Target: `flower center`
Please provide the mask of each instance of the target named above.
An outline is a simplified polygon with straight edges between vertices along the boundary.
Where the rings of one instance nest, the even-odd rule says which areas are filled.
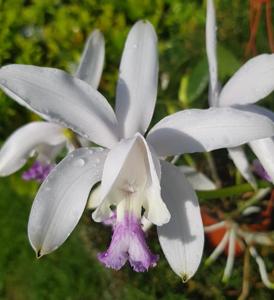
[[[143,272],[156,265],[159,256],[153,254],[147,246],[143,229],[142,229],[140,220],[141,214],[141,202],[135,194],[133,194],[122,201],[121,201],[117,207],[117,221],[113,228],[113,233],[111,243],[107,251],[98,254],[98,259],[106,266],[115,270],[119,270],[128,260],[135,272]]]

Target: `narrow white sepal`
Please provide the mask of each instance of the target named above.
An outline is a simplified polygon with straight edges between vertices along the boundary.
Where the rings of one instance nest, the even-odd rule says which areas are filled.
[[[123,53],[121,62],[116,95],[116,110],[117,118],[119,123],[120,131],[125,138],[130,138],[137,132],[143,134],[147,129],[151,120],[154,110],[157,95],[158,77],[158,64],[157,41],[157,36],[153,27],[148,21],[141,20],[136,23],[129,32]]]
[[[102,34],[99,30],[94,30],[88,38],[86,42],[84,50],[77,70],[75,76],[91,85],[95,89],[97,89],[99,85],[103,69],[104,64],[105,52],[105,43],[104,38]]]
[[[214,1],[212,0],[207,0],[207,6],[206,29],[206,50],[208,61],[209,66],[210,82],[210,89],[209,98],[210,106],[217,106],[218,98],[218,68],[217,64],[216,45],[216,19],[215,14]]]
[[[117,143],[119,137],[116,117],[113,110],[105,97],[85,82],[61,70],[52,68],[47,68],[25,65],[9,65],[0,68],[0,86],[3,90],[6,93],[19,103],[31,108],[35,112],[47,120],[56,122],[71,129],[77,133],[101,146],[110,147]]]
[[[245,153],[243,148],[241,147],[234,147],[236,148],[231,148],[227,149],[230,157],[237,168],[243,177],[251,184],[254,189],[257,189],[257,183],[255,177],[254,177],[252,172],[251,167]]]

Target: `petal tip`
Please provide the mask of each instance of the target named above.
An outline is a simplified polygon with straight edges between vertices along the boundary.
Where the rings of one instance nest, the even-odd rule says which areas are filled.
[[[44,255],[44,253],[42,253],[42,249],[38,249],[36,252],[36,258],[39,259],[43,257]]]
[[[180,276],[181,278],[183,283],[185,283],[189,280],[191,276],[190,275],[186,273],[184,273],[180,274]]]

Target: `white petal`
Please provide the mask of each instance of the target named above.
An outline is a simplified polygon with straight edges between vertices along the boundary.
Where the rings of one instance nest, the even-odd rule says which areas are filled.
[[[197,171],[193,168],[185,165],[183,166],[178,167],[185,175],[187,179],[190,183],[192,186],[194,190],[211,190],[216,189],[216,187],[215,183],[210,180],[206,175],[202,173]]]
[[[11,174],[15,172],[21,168],[25,164],[27,160],[32,154],[32,152],[36,150],[41,146],[45,145],[52,146],[60,145],[65,143],[66,139],[65,135],[63,133],[63,128],[58,125],[46,122],[33,122],[21,127],[14,132],[3,145],[0,152],[0,176],[6,176]]]
[[[182,172],[176,167],[164,161],[162,163],[162,196],[171,214],[171,218],[170,222],[157,228],[160,243],[163,251],[172,269],[177,275],[181,277],[184,282],[191,278],[197,270],[198,267],[201,261],[204,243],[204,234],[203,227],[198,200],[195,193]]]
[[[119,123],[120,131],[127,138],[131,137],[137,132],[143,133],[147,130],[153,114],[157,95],[158,71],[157,37],[153,27],[148,21],[138,21],[133,27],[129,33],[125,46],[120,66],[120,70],[116,96],[116,110],[117,118]]]
[[[205,232],[208,233],[213,232],[221,228],[224,228],[226,226],[226,222],[224,221],[220,221],[222,222],[215,223],[211,225],[205,226],[204,227]]]
[[[245,104],[254,103],[270,94],[274,88],[274,54],[262,54],[251,59],[242,66],[233,76],[227,83],[222,90],[219,99],[219,106],[228,106],[240,104],[240,105]]]
[[[263,115],[267,117],[274,122],[274,113],[270,110],[264,107],[258,105],[252,104],[248,104],[250,105],[238,105],[234,106],[234,107],[243,111],[247,111],[257,113],[261,115]]]
[[[223,252],[228,242],[229,236],[229,231],[226,231],[224,235],[221,240],[217,246],[211,254],[207,259],[205,263],[207,265],[209,265],[217,259]]]
[[[142,198],[144,208],[146,209],[145,215],[149,220],[155,224],[160,224],[168,222],[170,216],[166,207],[161,198],[160,192],[159,175],[159,160],[150,152],[149,148],[144,139],[140,134],[136,134],[134,138],[123,140],[109,152],[105,164],[102,178],[101,193],[101,197],[102,203],[93,214],[94,220],[100,222],[107,218],[111,212],[109,208],[112,204],[116,205],[125,198],[125,194],[131,193],[138,194],[140,199]]]
[[[66,149],[67,152],[70,152],[76,149],[72,148],[74,149],[70,151],[67,149],[68,140],[65,141],[67,142],[52,146],[51,145],[41,144],[41,145],[37,147],[37,160],[45,164],[48,164],[55,163],[55,161],[58,155],[62,154],[61,150]]]
[[[266,287],[270,289],[274,289],[274,282],[272,282],[270,281],[267,273],[266,266],[262,257],[257,253],[256,249],[252,246],[249,249],[249,250],[251,254],[254,258],[259,268],[259,271],[262,281]]]
[[[233,108],[211,108],[206,110],[194,109],[190,109],[178,112],[163,119],[152,128],[148,135],[147,140],[153,147],[159,156],[173,155],[177,154],[209,151],[221,148],[226,148],[235,147],[250,141],[271,136],[274,134],[274,129],[273,124],[268,118],[252,112],[241,111]]]
[[[210,77],[210,91],[209,98],[210,106],[215,106],[217,105],[218,97],[218,71],[217,66],[216,43],[216,19],[215,14],[214,1],[212,0],[207,0],[207,7],[206,30],[206,51],[208,60]]]
[[[225,270],[223,276],[223,282],[227,282],[231,276],[234,264],[235,256],[236,237],[236,233],[234,228],[232,228],[229,233],[229,239],[228,244],[229,242],[228,249],[228,255]]]
[[[102,170],[107,151],[101,151],[95,148],[79,148],[65,158],[55,167],[41,186],[34,201],[31,211],[28,226],[28,234],[30,242],[38,257],[50,253],[60,246],[68,237],[78,222],[82,214],[86,204],[90,190],[94,184],[101,179]]]
[[[99,85],[103,69],[104,64],[105,52],[105,42],[103,36],[99,30],[94,30],[86,42],[84,50],[81,59],[80,63],[76,72],[75,76],[90,84],[94,89],[97,89]]]
[[[273,157],[274,150],[274,139],[272,138],[264,138],[266,139],[262,139],[250,142],[249,144],[252,150],[255,154],[264,168],[265,170],[272,180],[272,183],[274,183],[274,155]]]
[[[152,223],[144,216],[142,216],[141,221],[142,228],[144,232],[147,232],[153,225],[153,223]]]
[[[256,189],[257,186],[255,177],[253,176],[251,168],[248,160],[242,147],[236,147],[234,148],[229,148],[228,150],[229,156],[232,160],[235,165],[240,172],[243,177]]]
[[[88,200],[87,207],[87,208],[92,209],[94,209],[98,207],[101,203],[101,199],[100,195],[101,189],[101,185],[98,185],[91,193]]]
[[[98,92],[85,82],[57,69],[23,65],[10,65],[0,68],[0,86],[5,92],[21,104],[25,103],[43,117],[47,116],[48,119],[70,128],[74,131],[96,143],[103,146],[110,147],[114,145],[118,140],[117,133],[117,122],[113,110],[104,97]]]

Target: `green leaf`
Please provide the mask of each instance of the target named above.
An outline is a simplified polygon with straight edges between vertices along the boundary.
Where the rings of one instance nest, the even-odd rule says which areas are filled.
[[[188,107],[203,93],[207,86],[209,81],[208,66],[206,57],[204,56],[203,58],[199,60],[199,61],[189,73],[181,78],[181,82],[179,90],[179,97],[180,101],[184,104],[185,107]]]
[[[226,48],[225,48],[222,46],[218,46],[217,52],[218,54],[218,63],[219,75],[219,79],[222,80],[227,79],[225,78],[230,77],[240,68],[241,64],[241,63],[231,51]]]

